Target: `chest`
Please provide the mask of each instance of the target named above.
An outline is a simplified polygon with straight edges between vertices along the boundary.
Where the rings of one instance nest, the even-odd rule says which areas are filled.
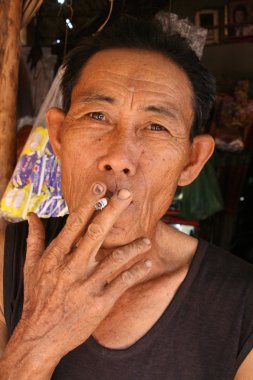
[[[131,289],[120,298],[110,313],[102,322],[94,332],[93,336],[99,344],[105,347],[113,349],[124,349],[131,346],[147,333],[170,305],[176,296],[177,291],[186,275],[188,271],[182,271],[169,277],[160,278],[147,284],[140,286]]]

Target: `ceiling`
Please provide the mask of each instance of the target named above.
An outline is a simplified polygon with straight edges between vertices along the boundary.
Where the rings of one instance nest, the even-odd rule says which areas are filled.
[[[74,29],[68,28],[68,43],[69,47],[77,42],[80,37],[96,32],[106,19],[109,13],[110,7],[110,0],[105,0],[44,0],[43,4],[36,15],[33,19],[28,28],[28,38],[27,42],[29,46],[35,43],[45,46],[50,46],[64,41],[66,30],[66,19],[70,19]],[[151,15],[155,13],[160,9],[164,9],[169,8],[170,0],[114,0],[110,22],[117,18],[123,14],[130,14],[139,17],[146,15]],[[62,5],[58,1],[64,2]]]

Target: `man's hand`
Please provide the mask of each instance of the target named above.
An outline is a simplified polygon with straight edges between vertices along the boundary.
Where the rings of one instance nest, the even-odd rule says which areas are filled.
[[[128,190],[123,189],[113,196],[106,208],[101,212],[88,224],[94,212],[94,206],[99,197],[103,196],[106,190],[104,185],[103,192],[96,195],[91,190],[84,202],[84,206],[70,214],[63,229],[45,251],[44,242],[44,228],[38,217],[34,214],[30,214],[26,261],[24,269],[24,302],[22,316],[5,350],[1,368],[6,377],[2,377],[0,372],[0,378],[12,379],[15,370],[19,369],[19,379],[26,379],[31,370],[27,368],[28,362],[33,371],[33,379],[40,379],[48,378],[59,361],[65,354],[84,342],[92,333],[109,312],[119,297],[128,289],[142,280],[149,271],[151,264],[150,260],[139,260],[126,270],[122,269],[137,256],[150,249],[150,244],[144,239],[139,239],[128,245],[115,250],[96,266],[95,257],[107,235],[120,215],[130,204],[132,197]],[[108,282],[109,278],[113,278],[112,282]]]

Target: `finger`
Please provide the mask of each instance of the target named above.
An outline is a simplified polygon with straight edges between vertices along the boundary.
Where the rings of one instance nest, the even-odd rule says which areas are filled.
[[[129,205],[132,199],[132,194],[126,189],[121,189],[118,193],[113,196],[108,204],[105,209],[94,218],[92,222],[88,227],[86,232],[79,242],[78,247],[73,254],[72,259],[71,257],[70,265],[80,268],[84,270],[87,268],[89,260],[92,260],[92,254],[94,257],[101,246],[107,235],[120,215]]]
[[[149,239],[145,238],[141,238],[123,247],[121,247],[115,250],[98,265],[92,277],[97,283],[100,279],[100,283],[104,284],[105,280],[107,282],[109,277],[115,278],[123,269],[127,265],[129,265],[132,261],[137,259],[139,255],[144,253],[151,249],[151,243]]]
[[[137,284],[147,276],[150,271],[152,267],[152,263],[150,259],[146,259],[138,262],[129,269],[125,271],[115,278],[110,284],[105,287],[103,298],[104,296],[104,303],[110,307],[115,303],[126,290],[133,286]]]
[[[41,257],[44,251],[45,247],[45,234],[44,227],[41,221],[35,213],[29,213],[28,218],[29,228],[28,232],[27,245],[27,249],[25,265],[24,269],[25,275],[37,264]]]
[[[61,259],[68,253],[72,250],[71,249],[75,243],[80,237],[86,227],[87,224],[95,210],[95,205],[99,198],[105,194],[106,190],[106,186],[101,183],[94,183],[87,195],[83,201],[83,205],[76,210],[71,213],[68,217],[65,225],[57,237],[53,240],[49,246],[46,251],[45,258],[50,260],[49,256],[57,261]]]

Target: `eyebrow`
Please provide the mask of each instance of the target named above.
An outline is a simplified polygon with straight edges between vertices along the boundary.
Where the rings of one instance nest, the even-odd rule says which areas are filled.
[[[148,111],[157,113],[165,116],[168,117],[178,118],[178,114],[177,110],[173,108],[160,105],[149,105],[141,109],[143,110],[148,112]]]
[[[116,104],[118,103],[116,99],[101,92],[98,92],[92,89],[91,90],[87,90],[83,92],[78,95],[78,100],[85,104],[89,104],[95,102],[107,103],[112,104]],[[141,111],[150,112],[154,112],[167,117],[178,118],[178,113],[176,109],[172,107],[168,107],[161,105],[148,105],[140,108]]]
[[[115,104],[117,100],[107,95],[100,92],[97,92],[93,90],[87,90],[89,91],[82,92],[82,93],[78,95],[78,100],[84,103],[88,104],[94,102],[99,102],[104,103]]]

